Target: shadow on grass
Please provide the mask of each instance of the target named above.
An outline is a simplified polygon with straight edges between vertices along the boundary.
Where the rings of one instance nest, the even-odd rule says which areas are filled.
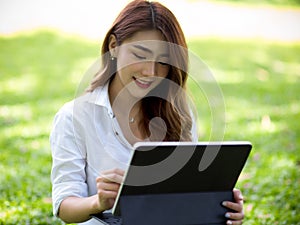
[[[254,143],[254,149],[238,184],[246,198],[245,210],[246,214],[245,224],[296,224],[300,219],[298,214],[300,197],[296,193],[300,186],[299,157],[300,132],[299,127],[300,103],[298,99],[300,75],[299,77],[300,66],[299,62],[300,44],[276,44],[254,41],[227,41],[207,40],[190,40],[189,47],[210,66],[223,92],[226,105],[226,140],[248,140]],[[0,147],[1,151],[0,178],[0,223],[11,224],[61,224],[57,219],[53,218],[50,198],[51,194],[50,174],[51,158],[48,138],[53,117],[62,104],[72,99],[84,72],[99,55],[101,45],[74,37],[63,36],[53,32],[42,31],[29,34],[23,34],[13,37],[0,37]],[[208,138],[206,131],[210,129],[208,123],[201,124],[204,141]],[[206,110],[197,105],[198,110],[204,112],[202,120],[210,119]],[[199,90],[191,86],[192,92],[197,98]]]

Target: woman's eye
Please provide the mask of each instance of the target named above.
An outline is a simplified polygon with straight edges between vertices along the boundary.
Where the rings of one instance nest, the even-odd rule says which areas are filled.
[[[146,57],[138,55],[139,54],[134,53],[133,54],[137,59],[144,60],[146,59]]]
[[[168,66],[170,65],[166,62],[157,62],[160,64],[164,66]]]

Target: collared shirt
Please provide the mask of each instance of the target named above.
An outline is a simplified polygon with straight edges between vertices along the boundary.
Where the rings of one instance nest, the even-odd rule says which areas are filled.
[[[53,128],[50,137],[50,141],[53,161],[51,174],[53,207],[53,213],[57,216],[62,200],[69,196],[86,197],[93,195],[97,193],[96,184],[96,178],[103,171],[115,168],[120,168],[124,170],[127,168],[133,148],[131,144],[125,138],[114,114],[109,100],[108,89],[108,82],[106,85],[96,88],[93,92],[87,93],[80,97],[72,101],[67,103],[59,110],[54,119]],[[92,219],[83,224],[98,224],[100,223]],[[193,128],[193,140],[197,140],[196,130]]]

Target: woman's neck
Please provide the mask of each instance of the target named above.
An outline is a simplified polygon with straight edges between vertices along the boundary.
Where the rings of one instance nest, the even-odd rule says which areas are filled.
[[[115,116],[122,130],[125,137],[130,144],[133,144],[146,138],[146,133],[140,123],[142,119],[141,102],[132,96],[128,90],[124,87],[120,81],[116,81],[116,77],[110,82],[108,91],[109,95],[109,99]]]
[[[119,79],[119,76],[115,76],[110,82],[108,91],[109,95],[109,99],[113,110],[115,114],[120,114],[128,115],[129,118],[134,118],[136,122],[140,118],[141,112],[140,108],[141,106],[141,102],[139,101],[133,96],[130,93],[122,83]]]

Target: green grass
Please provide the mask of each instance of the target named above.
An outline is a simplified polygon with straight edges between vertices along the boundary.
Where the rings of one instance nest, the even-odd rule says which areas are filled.
[[[225,140],[250,140],[254,147],[245,169],[237,184],[246,198],[245,209],[246,215],[245,224],[299,224],[300,198],[299,193],[300,187],[299,160],[300,150],[300,104],[299,100],[300,84],[300,44],[267,43],[258,40],[238,41],[211,39],[190,40],[189,45],[192,51],[196,53],[210,66],[223,92],[226,105],[226,127]],[[0,224],[62,224],[52,216],[50,175],[51,157],[48,139],[54,114],[63,103],[72,99],[84,72],[98,56],[100,51],[99,43],[92,42],[69,36],[60,35],[55,32],[42,31],[28,34],[21,34],[11,37],[0,37],[0,175]],[[209,115],[199,103],[196,108],[202,112],[200,120],[204,121],[201,128],[203,141],[209,138]],[[195,97],[202,94],[190,82],[190,87]]]
[[[226,106],[226,127],[225,140],[248,140],[252,142],[254,147],[246,167],[237,185],[246,197],[246,224],[300,224],[300,206],[299,202],[300,178],[300,152],[299,148],[300,142],[300,104],[299,100],[300,82],[300,44],[274,44],[258,41],[243,41],[196,40],[190,42],[190,48],[201,56],[211,68],[223,92]],[[204,131],[204,139],[210,137]],[[208,125],[205,126],[204,130],[210,130]],[[211,118],[207,116],[204,120]]]
[[[50,178],[51,158],[48,138],[54,114],[63,103],[72,99],[75,94],[79,79],[90,64],[98,55],[100,49],[96,44],[73,37],[61,36],[52,32],[37,32],[8,38],[0,37],[0,148],[1,152],[0,159],[0,224],[62,224],[52,217],[50,198],[51,194]]]

